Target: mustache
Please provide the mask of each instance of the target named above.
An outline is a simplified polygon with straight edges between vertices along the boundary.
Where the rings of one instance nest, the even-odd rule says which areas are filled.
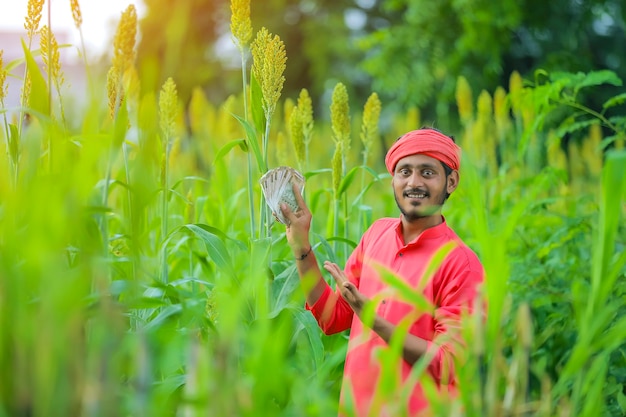
[[[405,196],[409,194],[423,194],[428,197],[430,195],[428,191],[425,189],[419,188],[416,188],[412,189],[408,189],[403,191],[403,195]]]

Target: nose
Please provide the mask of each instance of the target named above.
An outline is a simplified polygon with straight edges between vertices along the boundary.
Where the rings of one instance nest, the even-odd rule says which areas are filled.
[[[423,185],[422,177],[421,176],[418,171],[414,171],[408,178],[407,181],[407,185],[411,188],[417,188],[421,185]]]

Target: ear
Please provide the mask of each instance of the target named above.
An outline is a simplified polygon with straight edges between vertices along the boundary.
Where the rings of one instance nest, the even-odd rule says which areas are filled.
[[[450,194],[457,188],[459,181],[459,174],[457,170],[454,170],[448,175],[447,180],[447,193]]]

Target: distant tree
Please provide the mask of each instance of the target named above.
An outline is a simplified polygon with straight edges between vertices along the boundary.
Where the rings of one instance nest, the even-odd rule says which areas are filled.
[[[492,93],[498,85],[507,86],[511,72],[516,69],[526,78],[532,78],[536,69],[571,72],[610,69],[626,81],[626,57],[620,52],[626,50],[626,7],[621,0],[300,0],[251,0],[252,25],[255,33],[263,26],[284,40],[288,59],[283,97],[296,98],[301,88],[308,88],[316,107],[327,107],[332,89],[338,81],[345,84],[355,108],[362,106],[372,91],[378,92],[386,112],[420,106],[423,120],[449,125],[457,117],[449,117],[455,111],[454,92],[458,76],[463,74],[477,94],[482,88]],[[229,0],[145,0],[148,12],[141,24],[142,37],[138,55],[141,64],[143,85],[156,91],[169,75],[176,80],[180,95],[185,100],[194,85],[202,85],[211,97],[221,101],[230,94],[241,91],[239,62],[230,40],[229,26],[230,18]],[[587,103],[593,107],[616,92],[597,89]],[[234,54],[227,53],[230,45]]]
[[[184,0],[174,2],[170,0],[144,0],[147,12],[140,22],[141,39],[138,49],[137,61],[141,75],[142,89],[146,91],[158,91],[168,77],[172,77],[176,83],[180,98],[185,101],[189,98],[194,86],[207,85],[219,77],[221,64],[217,58],[215,51],[216,40],[224,30],[225,17],[221,10],[221,5],[229,3],[225,0]]]
[[[145,0],[147,12],[140,24],[142,36],[138,54],[142,76],[142,85],[147,89],[156,90],[171,75],[176,81],[181,96],[185,101],[194,85],[202,85],[209,96],[217,100],[241,91],[241,76],[238,55],[230,41],[230,0],[182,0],[175,3],[169,0]],[[285,44],[288,58],[283,96],[295,98],[303,87],[308,89],[316,100],[335,85],[334,79],[344,81],[346,85],[363,87],[364,83],[353,83],[356,71],[362,76],[366,74],[354,64],[360,60],[362,53],[355,44],[355,32],[350,30],[345,23],[344,11],[353,0],[304,0],[297,2],[286,0],[251,0],[251,17],[255,35],[262,26],[272,33],[280,36]],[[366,98],[370,90],[361,94]]]
[[[607,69],[615,71],[621,79],[626,79],[625,57],[618,52],[626,49],[625,24],[626,8],[621,0],[438,0],[378,0],[378,5],[384,12],[385,26],[362,38],[360,44],[367,56],[362,67],[373,77],[373,88],[381,94],[383,100],[392,100],[400,106],[415,105],[428,109],[439,117],[447,116],[453,102],[455,83],[459,75],[465,76],[475,90],[486,89],[492,92],[497,85],[507,85],[511,71],[516,70],[530,78],[534,70],[541,68],[550,71],[584,71]]]

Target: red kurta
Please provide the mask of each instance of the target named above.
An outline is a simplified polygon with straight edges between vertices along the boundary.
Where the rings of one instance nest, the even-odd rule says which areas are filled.
[[[435,355],[426,369],[441,391],[454,393],[455,383],[450,345],[431,342],[457,324],[463,309],[471,308],[471,301],[475,298],[477,287],[483,280],[483,268],[478,258],[447,225],[444,218],[442,223],[423,232],[414,240],[404,245],[400,218],[385,218],[377,221],[367,230],[346,264],[345,271],[348,278],[367,298],[384,297],[376,309],[376,313],[396,325],[409,314],[415,314],[415,306],[399,300],[396,296],[388,296],[388,287],[381,279],[375,265],[384,266],[414,288],[423,288],[422,294],[433,306],[432,310],[420,315],[409,327],[409,333],[428,341]],[[341,296],[328,286],[314,306],[308,306],[326,335],[351,328],[349,346],[345,364],[341,398],[342,404],[354,402],[358,417],[369,416],[373,411],[377,416],[385,416],[387,407],[372,409],[372,403],[380,376],[380,365],[375,351],[388,348],[386,343],[370,329],[366,328]],[[428,282],[420,282],[434,254],[444,245],[452,240],[457,245],[448,255]],[[421,387],[418,383],[413,387],[408,406],[409,415],[416,416],[428,406]],[[402,383],[406,380],[412,367],[402,359],[399,372]],[[399,406],[395,402],[391,407]]]

